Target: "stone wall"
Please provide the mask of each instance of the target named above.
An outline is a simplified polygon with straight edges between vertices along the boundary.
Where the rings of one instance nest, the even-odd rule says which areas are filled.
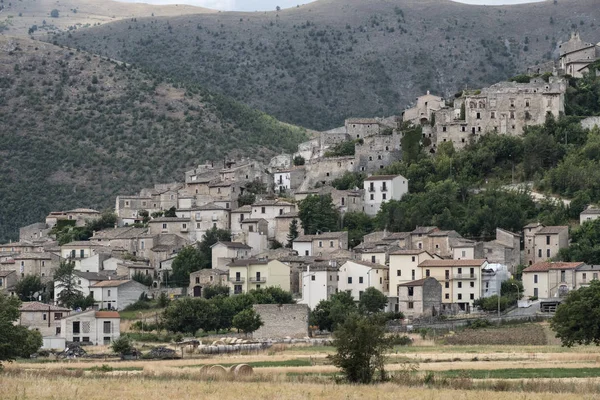
[[[254,305],[253,308],[260,316],[264,324],[256,331],[252,334],[254,339],[279,339],[288,337],[293,338],[303,338],[308,337],[309,333],[308,329],[309,313],[309,309],[308,305],[302,304],[285,304],[283,305]]]
[[[597,117],[590,117],[586,118],[581,121],[581,124],[584,129],[592,129],[596,126],[600,127],[600,117],[596,116]]]

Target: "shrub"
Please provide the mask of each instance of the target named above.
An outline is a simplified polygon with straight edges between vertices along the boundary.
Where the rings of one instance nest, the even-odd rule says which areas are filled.
[[[485,319],[476,319],[469,324],[469,328],[471,329],[475,329],[486,328],[490,326],[491,326],[491,322]]]

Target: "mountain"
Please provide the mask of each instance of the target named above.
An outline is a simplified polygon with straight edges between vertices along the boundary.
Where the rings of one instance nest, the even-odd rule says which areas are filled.
[[[479,87],[497,82],[523,71],[528,66],[549,61],[558,55],[558,42],[568,39],[572,30],[579,30],[586,41],[600,41],[600,8],[597,0],[558,0],[510,6],[474,6],[443,0],[321,0],[314,3],[276,12],[198,14],[179,17],[148,18],[113,23],[47,38],[48,40],[134,63],[179,79],[200,83],[288,122],[316,129],[339,127],[347,117],[368,117],[398,114],[418,96],[430,90],[434,93],[450,96],[466,87]]]
[[[186,5],[166,5],[162,6],[139,3],[126,3],[109,0],[63,0],[59,1],[51,0],[1,0],[0,9],[4,7],[0,12],[0,32],[14,36],[25,36],[31,33],[38,37],[52,32],[64,30],[74,30],[120,20],[125,19],[129,20],[142,17],[165,16],[169,17],[202,13],[213,13],[218,11]],[[30,31],[34,25],[38,30]],[[53,10],[59,12],[53,14]]]
[[[86,53],[28,39],[0,36],[0,187],[0,241],[16,238],[18,227],[42,220],[49,211],[85,207],[100,209],[114,205],[114,196],[120,193],[133,193],[154,183],[182,181],[184,171],[206,160],[220,161],[224,158],[248,156],[264,160],[282,151],[294,151],[300,142],[307,139],[306,130],[283,123],[223,96],[214,94],[194,85],[174,85],[159,76],[129,65]]]

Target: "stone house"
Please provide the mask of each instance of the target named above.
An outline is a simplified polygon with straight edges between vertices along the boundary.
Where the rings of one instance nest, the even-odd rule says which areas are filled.
[[[295,168],[290,168],[278,170],[273,173],[274,186],[275,190],[279,193],[284,193],[289,192],[295,190],[301,186],[304,180],[306,175],[306,171],[304,167],[293,167]]]
[[[576,278],[576,268],[585,266],[582,262],[550,262],[544,261],[538,262],[524,269],[522,277],[525,297],[536,297],[541,299],[545,299],[557,297],[563,297],[567,295],[569,291],[577,289]]]
[[[101,218],[101,213],[97,210],[82,208],[76,208],[78,209],[69,210],[64,212],[67,220],[76,220],[76,226],[85,226],[87,222],[93,221]]]
[[[517,272],[516,271],[517,266],[521,264],[521,252],[520,248],[521,244],[521,235],[499,228],[496,228],[496,239],[492,241],[483,243],[484,256],[490,264],[499,264],[506,265],[511,273]]]
[[[19,228],[19,241],[22,242],[28,241],[31,242],[37,242],[51,240],[49,233],[51,229],[45,222],[40,223],[36,223],[23,227]]]
[[[302,235],[295,239],[293,245],[293,249],[297,251],[299,255],[319,256],[319,257],[336,252],[339,250],[348,250],[348,231],[343,231],[341,232],[326,232],[314,235]],[[306,254],[306,245],[301,245],[309,240],[310,242],[310,250],[309,254]],[[298,246],[294,245],[298,242]]]
[[[230,226],[230,210],[222,207],[214,203],[211,203],[200,206],[198,206],[188,210],[178,210],[177,213],[178,217],[188,219],[190,220],[188,227],[188,235],[187,239],[192,242],[202,241],[202,238],[206,232],[214,228],[218,229],[229,230]]]
[[[61,320],[61,331],[60,336],[64,337],[67,342],[77,342],[88,343],[94,345],[109,345],[120,337],[120,316],[118,312],[114,311],[102,311],[91,310],[80,312],[74,312]]]
[[[269,224],[266,219],[260,218],[250,218],[244,220],[242,223],[242,232],[232,237],[232,239],[246,244],[252,248],[254,254],[262,253],[267,250],[269,241],[268,238]]]
[[[12,257],[12,265],[3,263],[3,269],[15,271],[20,278],[21,278],[27,275],[34,275],[39,276],[43,284],[44,283],[51,281],[55,271],[60,265],[61,259],[62,258],[53,253],[45,252],[33,252],[29,253],[21,253]]]
[[[525,265],[533,265],[535,258],[535,234],[545,227],[540,222],[528,223],[523,229],[524,243],[524,261]]]
[[[14,291],[14,287],[18,280],[16,271],[11,270],[0,270],[0,293],[9,295],[13,295]]]
[[[375,216],[379,211],[383,203],[390,200],[401,200],[404,195],[408,193],[408,180],[404,177],[400,175],[380,175],[378,176],[372,176],[364,180],[364,212],[370,216]]]
[[[455,241],[463,239],[459,233],[453,230],[446,231],[439,230],[428,233],[430,234],[423,238],[423,248],[432,254],[435,254],[443,258],[450,258],[453,254],[453,250],[452,246]],[[417,244],[421,242],[417,242]]]
[[[397,311],[402,312],[405,316],[409,318],[430,317],[439,315],[442,308],[442,285],[434,277],[427,277],[422,279],[398,285],[398,307]]]
[[[483,242],[479,242],[462,238],[457,238],[452,243],[452,258],[456,260],[467,259],[480,259],[484,258]]]
[[[138,214],[140,210],[146,210],[151,214],[162,210],[158,201],[154,201],[151,196],[146,196],[133,195],[129,196],[117,196],[115,203],[115,212],[118,218],[118,223],[120,226],[133,224],[141,219]]]
[[[317,185],[325,186],[326,185],[330,185],[335,179],[340,177],[346,172],[354,172],[356,169],[356,165],[355,156],[339,156],[337,157],[325,157],[308,161],[305,165],[306,174],[306,178],[299,190],[304,191]]]
[[[567,248],[569,245],[569,226],[547,226],[536,232],[534,240],[534,263],[536,263],[556,257],[560,249]]]
[[[300,286],[302,298],[298,303],[305,304],[312,310],[317,306],[320,301],[330,299],[332,295],[338,292],[339,277],[338,276],[338,265],[336,260],[325,260],[317,259],[303,267],[301,274],[301,282]]]
[[[360,142],[355,145],[355,160],[354,169],[356,172],[375,173],[394,162],[399,161],[402,155],[401,148],[401,135],[395,131],[387,135],[379,135],[366,137]]]
[[[290,267],[277,260],[257,259],[245,259],[241,260],[235,260],[228,264],[229,270],[229,282],[231,293],[234,294],[246,293],[250,290],[254,289],[270,287],[278,287],[286,291],[290,291],[291,284]]]
[[[589,286],[590,282],[594,280],[599,280],[600,266],[598,265],[592,265],[584,264],[577,267],[575,271],[576,277],[575,276],[576,289],[583,287]]]
[[[245,205],[241,207],[231,211],[230,222],[230,229],[232,236],[236,237],[235,236],[243,232],[242,226],[242,222],[246,219],[250,219],[252,212],[252,207],[249,205]]]
[[[442,306],[442,310],[446,312],[461,312],[470,313],[473,307],[474,301],[482,297],[482,270],[486,269],[488,264],[486,260],[482,259],[476,260],[450,260],[433,259],[423,261],[418,265],[417,278],[422,279],[428,277],[432,277],[443,283],[442,294],[443,292]]]
[[[260,317],[263,322],[262,326],[252,334],[253,339],[281,339],[288,338],[303,339],[309,337],[309,317],[310,311],[307,305],[301,304],[265,304],[261,305],[253,305],[253,309]]]
[[[403,122],[410,122],[417,127],[419,125],[424,126],[431,125],[431,120],[432,122],[434,112],[439,110],[445,106],[444,98],[433,95],[428,91],[425,95],[417,97],[415,106],[409,109],[406,109],[402,114]]]
[[[288,238],[290,226],[294,220],[297,220],[298,232],[302,232],[303,230],[301,222],[298,216],[298,211],[293,211],[275,217],[275,240],[285,246],[288,242]]]
[[[190,231],[192,228],[192,222],[190,218],[176,217],[160,217],[151,220],[148,225],[149,227],[149,232],[151,235],[166,234],[172,234],[177,235],[187,240],[190,238]]]
[[[212,252],[212,268],[226,270],[229,263],[234,259],[246,259],[252,257],[252,247],[240,242],[225,242],[219,241],[211,246]]]
[[[373,247],[375,248],[365,249],[360,252],[361,260],[364,261],[378,264],[383,265],[389,265],[389,259],[388,252],[386,248],[378,247]]]
[[[255,219],[259,218],[264,219],[268,222],[268,239],[275,239],[276,223],[276,217],[292,212],[296,211],[296,205],[282,200],[264,200],[256,202],[252,206],[252,211],[251,218]]]
[[[352,139],[363,139],[370,136],[379,135],[381,132],[380,120],[369,118],[350,118],[345,121],[346,132],[350,137]]]
[[[429,241],[429,236],[435,233],[440,231],[438,227],[432,226],[417,226],[415,230],[410,233],[410,240],[407,244],[407,249],[427,250],[428,245]]]
[[[102,244],[98,242],[86,241],[73,241],[60,246],[61,250],[61,258],[71,260],[76,262],[76,265],[81,260],[103,252],[103,250],[112,249],[112,247],[107,245]]]
[[[588,66],[600,58],[600,43],[597,44],[584,42],[580,37],[579,32],[573,32],[570,37],[569,41],[561,43],[559,47],[560,54],[559,63],[560,68],[563,73],[570,75],[576,78],[582,78],[584,73],[588,72]]]
[[[90,292],[92,292],[96,303],[100,309],[117,310],[121,310],[140,299],[141,294],[148,291],[149,288],[133,280],[111,280],[102,281],[90,286]]]
[[[585,222],[592,221],[597,219],[600,218],[600,209],[596,208],[588,207],[588,208],[580,213],[580,224],[582,224]]]
[[[31,242],[26,242],[20,241],[22,242],[13,242],[2,244],[0,244],[0,256],[4,254],[9,254],[14,255],[19,253],[32,252],[36,252],[43,251],[43,246],[38,245]]]
[[[162,262],[175,256],[181,249],[190,244],[190,242],[180,236],[172,234],[160,234],[154,238],[154,245],[150,250],[150,255],[149,260],[151,267],[152,265],[157,271]]]
[[[431,260],[437,257],[422,249],[412,250],[396,250],[389,253],[389,280],[390,287],[389,294],[391,306],[398,311],[398,289],[399,285],[421,279],[422,277],[418,267],[420,263],[426,260]]]
[[[25,326],[31,329],[39,331],[42,336],[53,336],[61,334],[61,319],[68,316],[71,311],[70,309],[42,303],[33,301],[35,302],[24,302],[19,309],[20,316],[19,319],[19,325]]]
[[[148,228],[142,228],[130,227],[122,227],[94,232],[92,237],[88,240],[91,242],[111,246],[123,248],[128,253],[135,256],[139,255],[142,256],[152,247],[152,237],[154,236],[148,234]]]
[[[229,272],[221,269],[217,269],[213,267],[212,269],[203,269],[190,274],[190,280],[188,288],[188,295],[195,297],[203,297],[203,289],[209,286],[228,286],[228,282]]]
[[[362,295],[367,288],[373,287],[383,293],[387,296],[389,292],[389,267],[384,265],[376,264],[360,260],[348,260],[340,265],[338,276],[339,276],[338,290],[343,291],[350,291],[355,301],[359,301]]]

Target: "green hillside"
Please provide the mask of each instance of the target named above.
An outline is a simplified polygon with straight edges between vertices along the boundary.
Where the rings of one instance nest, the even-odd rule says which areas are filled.
[[[514,6],[471,6],[444,0],[322,0],[279,12],[223,13],[128,20],[51,36],[46,39],[140,65],[183,80],[197,82],[275,116],[281,120],[316,129],[339,127],[345,118],[399,114],[402,109],[427,90],[451,96],[459,89],[492,84],[511,76],[531,65],[545,62],[558,56],[558,42],[568,39],[571,31],[578,30],[587,41],[600,41],[600,10],[597,0],[560,0]]]
[[[42,220],[49,211],[73,208],[78,206],[102,209],[114,205],[114,196],[120,193],[131,193],[155,183],[182,180],[184,171],[201,162],[229,157],[251,156],[265,160],[276,153],[294,150],[299,142],[306,140],[306,130],[285,124],[220,95],[212,94],[198,87],[174,85],[154,74],[100,57],[40,42],[0,36],[0,198],[0,241],[17,238],[19,226]]]

